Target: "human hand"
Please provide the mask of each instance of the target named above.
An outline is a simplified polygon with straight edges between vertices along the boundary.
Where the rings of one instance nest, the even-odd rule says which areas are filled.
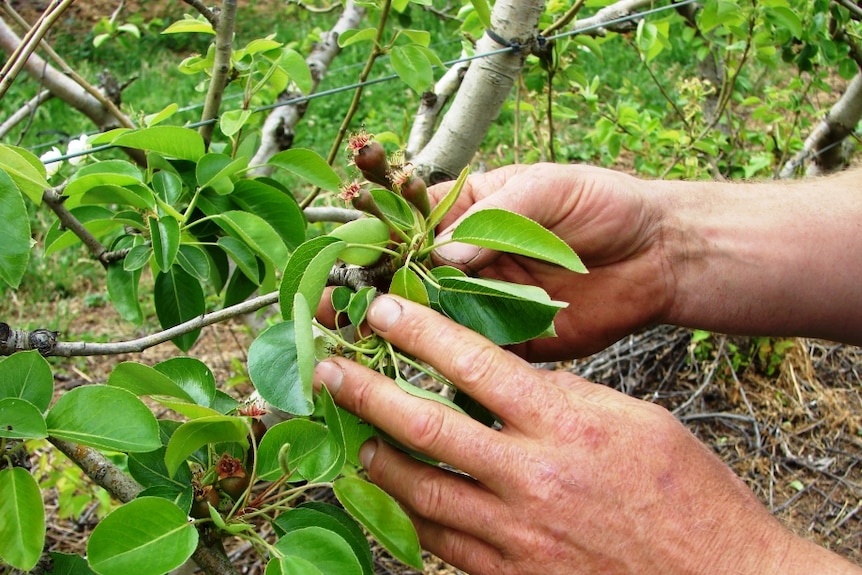
[[[638,328],[658,322],[670,301],[672,286],[662,248],[660,209],[652,200],[648,182],[613,171],[589,166],[537,164],[509,166],[469,177],[457,202],[439,227],[438,243],[446,240],[456,222],[474,211],[494,207],[516,212],[536,221],[566,241],[580,256],[590,271],[588,275],[577,274],[555,266],[523,257],[499,253],[465,244],[448,244],[437,249],[434,255],[435,263],[452,265],[487,277],[542,287],[554,299],[568,302],[570,306],[559,313],[555,322],[559,338],[534,340],[511,349],[531,361],[567,359],[596,352]],[[451,182],[429,188],[433,203],[439,201],[451,187]]]
[[[807,542],[793,537],[761,506],[742,482],[664,409],[566,373],[539,370],[473,332],[424,307],[393,296],[381,296],[371,305],[367,318],[370,328],[399,348],[429,363],[461,389],[493,411],[504,424],[497,432],[445,406],[406,394],[385,376],[340,357],[317,365],[314,384],[326,385],[337,403],[404,445],[463,471],[466,475],[421,463],[379,440],[366,443],[359,454],[370,478],[400,501],[415,524],[423,547],[472,574],[683,573],[858,573],[848,563]]]

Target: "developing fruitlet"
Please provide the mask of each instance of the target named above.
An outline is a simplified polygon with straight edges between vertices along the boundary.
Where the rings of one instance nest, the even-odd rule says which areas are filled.
[[[194,497],[189,514],[192,517],[198,519],[210,517],[208,504],[217,509],[220,497],[218,491],[211,485],[195,486],[194,491]]]
[[[379,219],[385,219],[383,215],[370,192],[370,191],[363,189],[358,192],[351,202],[354,208],[372,215]]]
[[[356,166],[367,180],[387,188],[387,190],[390,186],[390,182],[388,177],[389,165],[384,148],[379,142],[370,142],[356,152],[353,160]]]
[[[420,178],[413,176],[401,187],[401,193],[402,197],[417,208],[423,216],[427,218],[431,210],[425,181]]]
[[[385,247],[390,239],[390,230],[380,219],[373,218],[363,218],[349,222],[333,230],[329,235],[351,244],[360,244],[381,247]],[[348,247],[342,251],[339,257],[344,263],[360,266],[369,266],[377,262],[383,254],[380,250],[360,247]]]
[[[249,486],[250,480],[245,469],[240,460],[224,453],[216,465],[216,469],[219,479],[218,484],[220,489],[230,496],[232,499],[237,500],[243,495]]]

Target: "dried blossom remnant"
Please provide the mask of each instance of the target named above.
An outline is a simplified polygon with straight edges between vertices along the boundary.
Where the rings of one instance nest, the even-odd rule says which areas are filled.
[[[347,149],[351,154],[351,158],[355,157],[359,152],[373,140],[374,135],[366,132],[363,128],[360,132],[352,134],[348,139]]]
[[[355,180],[346,184],[340,188],[339,198],[343,200],[344,202],[349,203],[357,197],[359,196],[362,190],[362,185],[357,181]]]
[[[238,409],[238,414],[244,416],[255,418],[259,418],[268,413],[268,411],[260,406],[256,403],[251,403]]]
[[[216,466],[216,470],[219,478],[221,479],[227,477],[240,476],[244,477],[246,472],[242,463],[240,460],[226,453],[221,457]]]

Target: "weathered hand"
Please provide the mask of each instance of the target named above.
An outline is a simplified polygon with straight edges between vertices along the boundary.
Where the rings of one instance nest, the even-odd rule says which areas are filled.
[[[557,234],[579,254],[590,271],[588,275],[576,274],[555,266],[518,256],[505,255],[463,244],[449,244],[438,249],[434,257],[438,264],[449,264],[493,278],[543,287],[553,298],[570,303],[556,318],[558,338],[536,340],[511,349],[531,361],[566,359],[596,352],[640,327],[658,322],[670,304],[673,288],[662,248],[660,208],[652,200],[648,182],[602,168],[548,164],[506,167],[468,178],[458,201],[441,224],[438,242],[446,239],[453,223],[474,211],[494,207],[516,212],[536,221]],[[451,184],[441,184],[428,190],[435,204],[451,188]]]
[[[359,453],[370,478],[399,500],[415,523],[423,547],[473,575],[491,574],[700,573],[858,573],[850,564],[788,533],[762,507],[742,482],[664,409],[568,374],[535,369],[513,354],[424,307],[396,297],[381,296],[371,305],[367,320],[371,328],[399,348],[427,362],[498,416],[504,427],[497,432],[441,404],[408,395],[383,375],[341,358],[319,363],[314,382],[327,386],[338,404],[378,427],[404,445],[463,471],[464,475],[422,463],[381,441],[368,442]]]

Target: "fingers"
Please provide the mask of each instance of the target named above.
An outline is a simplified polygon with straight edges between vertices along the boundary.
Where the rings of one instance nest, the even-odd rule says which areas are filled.
[[[500,518],[500,500],[485,487],[472,479],[419,461],[390,446],[382,441],[371,440],[363,446],[363,464],[371,480],[399,501],[413,519],[429,526],[436,525],[445,528],[457,528],[460,532],[492,539]],[[369,458],[369,444],[378,444]],[[489,540],[495,545],[502,545],[504,541]]]
[[[337,404],[380,429],[407,448],[447,463],[467,473],[493,490],[512,480],[519,472],[517,462],[523,458],[508,438],[451,408],[442,404],[408,394],[399,388],[391,379],[348,360],[337,358],[322,362],[316,367],[314,381],[327,387]]]
[[[559,391],[546,384],[538,372],[528,363],[469,329],[457,324],[429,308],[389,295],[378,297],[368,310],[367,321],[371,328],[398,348],[430,364],[465,393],[486,407],[512,428],[523,431],[534,427],[536,421]]]

